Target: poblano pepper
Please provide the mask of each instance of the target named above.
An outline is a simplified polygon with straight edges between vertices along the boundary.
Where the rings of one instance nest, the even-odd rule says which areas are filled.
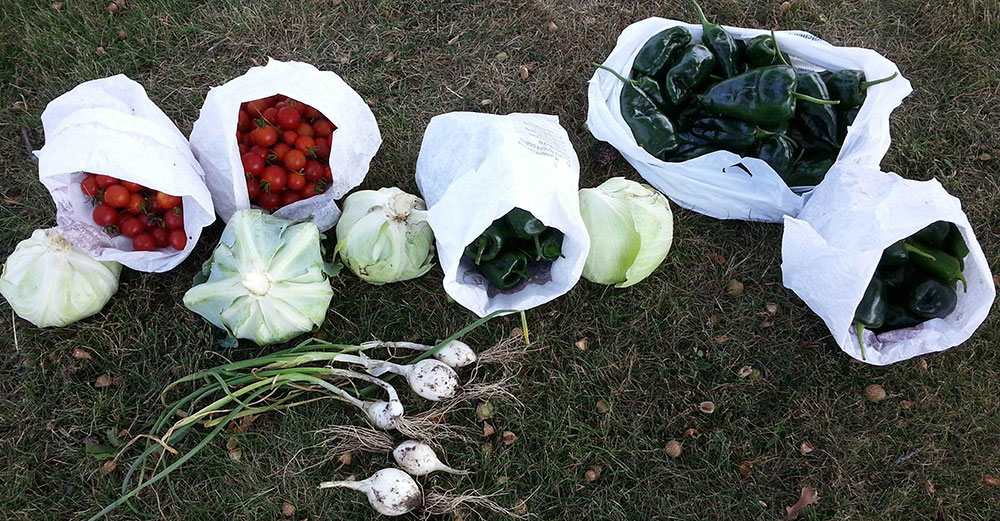
[[[837,115],[832,105],[810,103],[798,103],[796,107],[793,122],[802,130],[806,137],[820,142],[831,147],[839,147]],[[796,92],[819,99],[830,100],[830,94],[818,72],[799,69],[796,73]]]
[[[910,259],[912,254],[918,256],[922,256],[926,258],[933,259],[932,254],[904,239],[892,244],[884,250],[880,262],[879,266],[901,266],[906,264]]]
[[[754,156],[764,161],[782,177],[787,176],[791,170],[796,156],[796,144],[788,137],[782,134],[773,134],[759,139],[754,152]]]
[[[946,251],[961,261],[971,252],[959,228],[953,223],[949,223],[950,231],[945,241]]]
[[[947,239],[951,231],[950,223],[943,221],[936,221],[920,230],[913,235],[914,239],[935,248],[942,249],[945,245]]]
[[[684,50],[691,43],[691,35],[689,30],[682,26],[676,26],[657,33],[643,45],[633,62],[633,70],[656,79],[662,79],[668,70],[673,66]]]
[[[781,176],[789,187],[805,187],[816,186],[824,179],[826,174],[835,162],[834,158],[821,158],[817,159],[800,159],[786,176]]]
[[[564,234],[555,228],[550,228],[540,235],[536,255],[536,260],[554,261],[564,256],[561,249],[563,241]]]
[[[469,258],[477,265],[482,261],[487,261],[496,257],[500,252],[503,247],[509,232],[501,222],[494,222],[476,238],[473,242],[466,246],[464,253]]]
[[[526,273],[528,258],[524,253],[518,251],[502,253],[492,260],[482,262],[479,267],[480,272],[494,287],[500,290],[512,289],[524,280],[531,280]]]
[[[887,306],[887,293],[885,284],[879,276],[874,276],[867,287],[854,315],[854,324],[861,348],[862,358],[866,358],[862,333],[865,328],[874,330],[882,326],[885,318]]]
[[[731,35],[719,25],[709,22],[701,8],[696,1],[692,0],[698,12],[703,29],[702,42],[711,50],[715,57],[719,69],[726,78],[731,78],[739,74],[738,66],[739,58],[737,44]]]
[[[842,146],[844,142],[850,126],[852,126],[859,112],[860,107],[851,107],[849,108],[837,110],[838,136],[838,144]]]
[[[941,250],[936,249],[919,243],[914,245],[924,252],[929,256],[915,255],[910,257],[911,261],[915,265],[929,275],[947,284],[954,284],[958,281],[962,281],[964,290],[967,291],[967,282],[962,271],[962,267],[958,259]]]
[[[678,143],[674,126],[670,120],[647,94],[637,86],[634,81],[623,77],[614,70],[602,65],[596,65],[600,68],[610,72],[625,83],[620,98],[620,110],[624,120],[632,132],[637,144],[653,156],[662,159],[666,157],[677,148]]]
[[[923,282],[912,288],[906,299],[906,309],[916,317],[925,320],[936,318],[944,318],[954,310],[957,304],[957,294],[953,289],[936,280],[930,279]]]
[[[787,58],[780,55],[778,50],[774,44],[774,39],[769,35],[760,35],[751,39],[746,45],[746,50],[743,57],[751,69],[777,64],[783,63]]]
[[[717,148],[711,145],[705,144],[692,143],[682,142],[676,151],[670,156],[669,161],[676,162],[680,162],[685,161],[711,153],[718,150]]]
[[[818,99],[795,92],[796,86],[796,74],[793,67],[786,65],[773,65],[752,70],[720,82],[711,87],[706,93],[698,96],[698,103],[705,109],[711,112],[744,120],[753,123],[765,125],[780,124],[789,120],[794,115],[797,99],[820,104],[837,104],[835,101]]]
[[[755,125],[741,120],[709,116],[700,118],[692,122],[688,131],[691,135],[707,144],[733,151],[742,151],[753,147],[757,141],[767,136],[773,135],[773,133],[760,129]]]
[[[530,239],[537,236],[546,230],[546,226],[540,220],[536,218],[529,212],[520,208],[512,208],[504,217],[505,220],[512,234],[516,237],[524,239]]]
[[[890,76],[876,80],[866,81],[864,72],[859,70],[844,69],[839,71],[832,72],[824,78],[832,100],[840,100],[840,108],[844,109],[861,105],[866,97],[866,90],[873,86],[893,80],[899,75],[896,71]]]
[[[924,321],[914,316],[901,306],[889,304],[886,309],[885,318],[881,327],[877,329],[877,332],[882,332],[891,331],[913,327]]]
[[[669,101],[674,105],[679,105],[689,97],[709,76],[715,63],[715,59],[710,50],[700,43],[687,47],[677,63],[667,71],[664,81],[663,88]]]

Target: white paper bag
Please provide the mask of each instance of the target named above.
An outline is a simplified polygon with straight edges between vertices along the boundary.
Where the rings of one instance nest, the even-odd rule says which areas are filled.
[[[953,222],[961,231],[970,251],[965,260],[964,275],[968,282],[968,292],[962,292],[960,283],[956,310],[943,319],[933,319],[911,328],[876,334],[866,330],[863,334],[867,364],[884,365],[952,347],[966,341],[985,319],[997,294],[987,260],[958,199],[948,194],[936,180],[921,182],[904,179],[893,173],[885,173],[871,167],[838,163],[816,190],[797,218],[785,216],[782,246],[782,273],[784,285],[795,292],[825,322],[838,345],[852,357],[862,360],[860,347],[853,324],[854,313],[874,273],[885,248],[939,220]]]
[[[680,163],[664,162],[654,157],[639,146],[621,114],[619,99],[624,84],[607,71],[597,70],[589,82],[587,126],[595,137],[614,145],[643,178],[681,206],[715,218],[770,222],[780,222],[784,215],[797,215],[806,199],[788,187],[770,166],[757,158],[745,158],[728,151],[719,151]],[[900,76],[894,80],[868,88],[867,96],[838,156],[838,161],[878,166],[890,145],[889,115],[912,90],[908,81]],[[796,31],[782,31],[775,34],[781,49],[793,58],[793,65],[820,70],[858,69],[864,71],[868,79],[886,78],[899,70],[893,63],[872,50],[833,46],[809,34]],[[701,42],[702,26],[659,18],[649,18],[631,25],[622,32],[615,47],[603,64],[628,77],[635,57],[646,42],[660,31],[675,26],[688,27],[694,42]],[[726,27],[733,38],[746,39],[771,32],[763,30]],[[745,169],[734,166],[741,163]]]
[[[235,211],[251,208],[246,186],[246,180],[236,137],[239,110],[242,103],[278,94],[284,95],[311,106],[323,114],[337,128],[331,136],[331,151],[329,159],[334,180],[325,193],[283,207],[274,212],[276,216],[293,220],[310,220],[324,231],[335,225],[341,213],[335,201],[362,182],[368,171],[370,163],[382,141],[374,115],[362,98],[335,73],[320,70],[309,64],[298,62],[286,62],[270,59],[266,66],[252,68],[245,74],[210,90],[191,133],[192,149],[205,170],[207,183],[218,213],[226,222]]]
[[[434,232],[439,260],[443,269],[445,290],[457,302],[481,316],[503,309],[525,310],[546,303],[569,291],[580,278],[590,245],[589,237],[579,211],[579,162],[568,137],[555,116],[534,114],[497,115],[457,112],[434,116],[426,130],[417,162],[416,183],[429,208],[428,221]],[[533,280],[508,292],[497,292],[463,255],[465,247],[476,239],[494,220],[503,216],[516,207],[529,211],[547,226],[556,228],[565,234],[562,249],[564,257],[553,262],[548,273],[531,273]]]
[[[35,153],[39,161],[39,178],[49,191],[56,205],[58,224],[70,241],[98,261],[117,261],[135,270],[151,272],[166,272],[184,260],[194,248],[204,227],[216,219],[211,197],[204,183],[204,173],[192,154],[187,141],[166,115],[148,98],[142,86],[123,75],[83,83],[49,103],[41,117],[46,139],[44,147]],[[184,227],[188,240],[184,249],[161,248],[154,251],[132,251],[132,239],[123,236],[111,237],[92,220],[93,205],[79,187],[85,172],[103,174],[137,183],[151,189],[182,197],[184,213]]]

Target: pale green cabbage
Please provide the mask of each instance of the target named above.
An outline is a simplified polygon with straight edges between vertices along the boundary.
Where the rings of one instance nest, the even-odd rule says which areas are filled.
[[[604,284],[614,284],[618,287],[627,287],[637,283],[652,273],[664,260],[672,244],[673,230],[673,219],[667,198],[647,185],[617,177],[606,181],[596,188],[580,190],[580,204],[582,216],[590,237],[591,245],[583,271],[583,277],[593,282]]]
[[[350,195],[344,202],[343,214],[337,224],[336,231],[338,242],[336,250],[344,264],[359,277],[372,284],[383,284],[416,278],[431,270],[434,253],[434,239],[432,230],[426,220],[427,213],[424,201],[395,187],[376,190],[363,190]]]
[[[94,314],[101,310],[117,290],[121,266],[118,262],[102,262],[93,259],[62,236],[57,228],[35,230],[29,238],[19,243],[4,265],[0,279],[0,292],[7,300],[17,315],[39,327],[64,326]]]
[[[294,222],[275,217],[258,210],[244,210],[235,213],[230,219],[212,256],[205,264],[202,274],[204,282],[198,283],[184,295],[183,302],[187,307],[218,327],[225,329],[231,337],[248,339],[262,345],[284,342],[301,333],[313,331],[324,321],[333,293],[328,277],[331,269],[323,262],[319,229],[310,222]]]

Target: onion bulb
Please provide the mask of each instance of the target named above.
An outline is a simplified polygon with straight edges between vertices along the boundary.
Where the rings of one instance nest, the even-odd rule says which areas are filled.
[[[380,513],[387,516],[399,516],[410,512],[423,505],[423,495],[417,482],[406,473],[398,469],[392,468],[385,468],[378,471],[368,478],[360,481],[342,481],[324,482],[319,485],[319,489],[341,487],[364,492],[373,508]]]
[[[468,471],[454,469],[446,465],[439,460],[434,451],[429,445],[413,440],[408,440],[399,444],[393,451],[393,456],[397,464],[405,471],[414,476],[423,476],[438,471],[459,475],[469,474]]]

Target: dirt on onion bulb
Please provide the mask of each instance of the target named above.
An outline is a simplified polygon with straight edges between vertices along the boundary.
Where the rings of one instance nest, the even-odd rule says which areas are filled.
[[[368,478],[360,481],[340,481],[324,482],[319,485],[319,489],[341,487],[364,492],[373,508],[380,513],[387,516],[399,516],[410,512],[422,506],[423,502],[423,495],[418,484],[410,475],[398,469],[392,468],[385,468],[378,471]]]
[[[393,451],[393,456],[397,464],[405,471],[414,476],[423,476],[438,471],[459,475],[467,475],[469,471],[453,469],[440,461],[431,446],[414,440],[408,440],[399,444]]]
[[[432,355],[436,359],[444,363],[453,368],[462,368],[477,362],[477,354],[465,343],[458,340],[453,340],[444,345],[442,348]],[[374,341],[361,344],[364,348],[406,349],[420,351],[427,351],[436,346],[407,342],[388,342]]]
[[[433,359],[425,359],[414,364],[404,365],[369,358],[365,356],[339,355],[334,360],[364,366],[369,374],[377,377],[389,372],[405,377],[412,390],[423,398],[433,401],[438,401],[454,397],[459,393],[459,378],[455,370],[439,360]]]

